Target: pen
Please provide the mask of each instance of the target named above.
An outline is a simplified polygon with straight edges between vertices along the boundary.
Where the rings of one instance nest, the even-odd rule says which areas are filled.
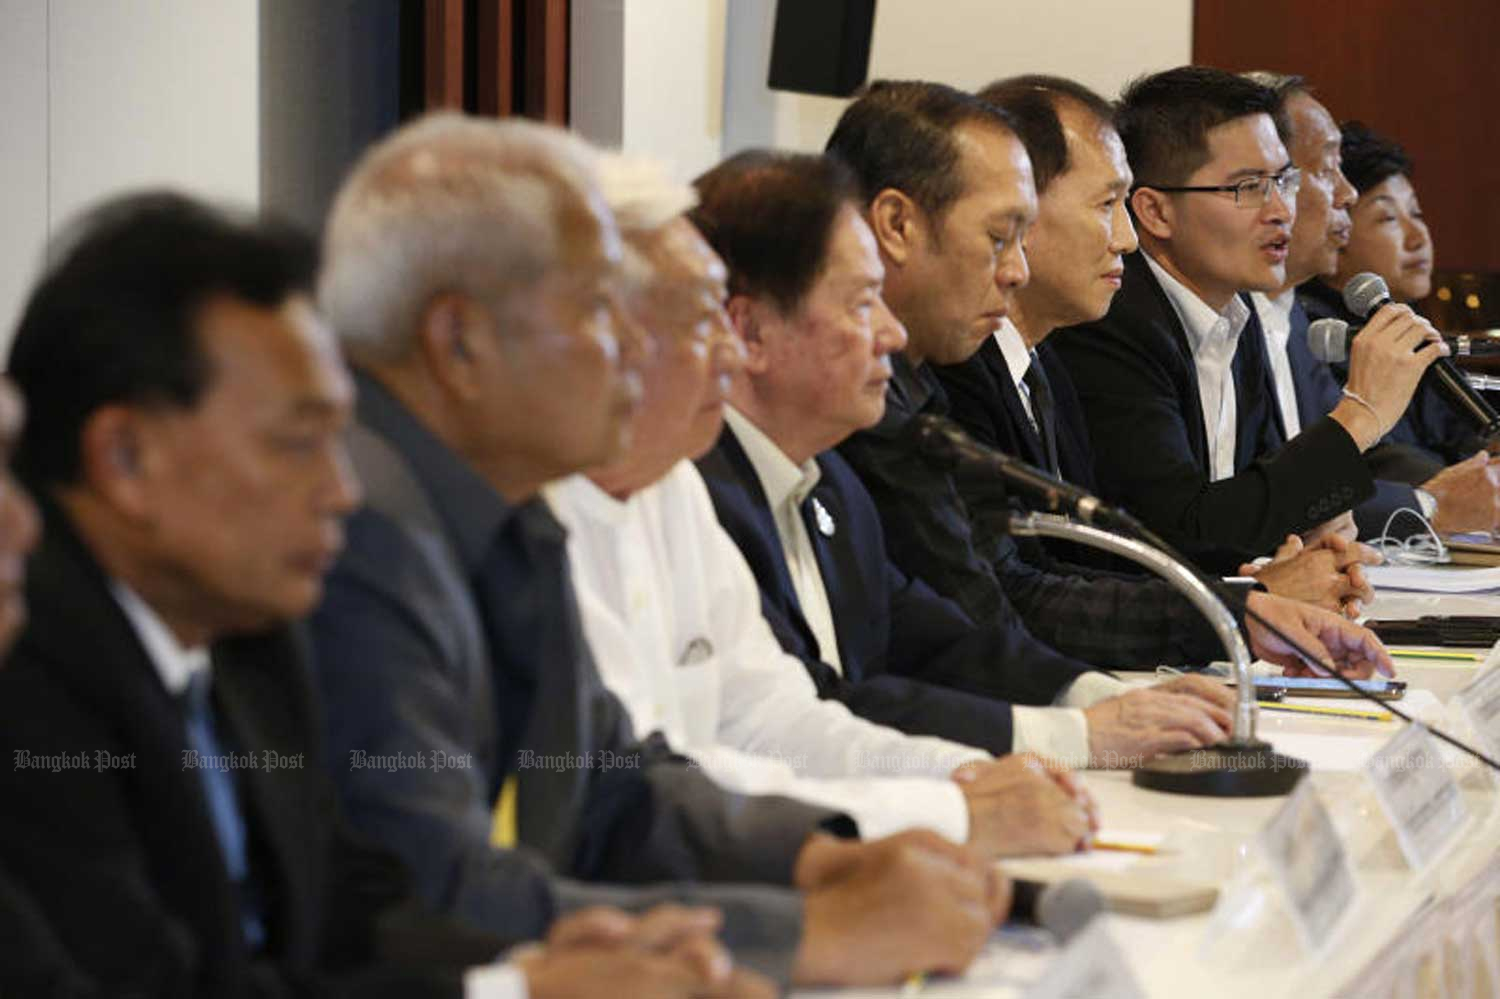
[[[1092,843],[1091,848],[1097,850],[1138,853],[1148,855],[1154,855],[1159,851],[1154,846],[1102,840],[1096,840]]]
[[[1483,658],[1480,654],[1463,652],[1426,651],[1392,649],[1390,652],[1392,656],[1402,658],[1471,661],[1479,661]]]
[[[1288,704],[1263,701],[1257,701],[1261,708],[1266,710],[1313,714],[1364,719],[1378,721],[1390,721],[1393,717],[1392,713],[1387,711],[1369,711],[1356,709]]]
[[[924,988],[927,980],[926,973],[919,972],[909,975],[906,979],[900,992],[903,997],[919,995]]]

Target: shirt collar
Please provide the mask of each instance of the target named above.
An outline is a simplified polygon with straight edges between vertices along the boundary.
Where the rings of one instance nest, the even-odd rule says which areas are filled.
[[[570,514],[576,514],[607,527],[618,527],[625,523],[630,514],[631,505],[629,499],[622,501],[607,493],[585,474],[575,474],[548,484],[542,491],[549,506],[564,524],[570,523]]]
[[[1238,294],[1233,296],[1223,312],[1217,312],[1155,261],[1150,254],[1143,253],[1148,265],[1162,287],[1182,323],[1190,344],[1197,351],[1222,322],[1227,322],[1228,328],[1225,334],[1229,339],[1237,338],[1249,319],[1249,308]]]
[[[1025,375],[1033,360],[1034,354],[1026,344],[1019,330],[1009,317],[1005,317],[993,335],[995,341],[1001,352],[1014,384],[1019,388]]]
[[[177,697],[186,691],[195,675],[210,668],[210,657],[207,647],[184,648],[164,621],[133,589],[121,581],[113,580],[109,583],[111,591],[127,618],[169,693]]]
[[[778,509],[790,499],[799,505],[817,484],[821,476],[821,471],[814,458],[797,465],[756,425],[732,406],[725,406],[725,418],[748,457],[773,510]]]
[[[356,367],[354,374],[357,385],[357,417],[360,423],[388,441],[408,463],[416,480],[421,483],[431,504],[444,524],[455,550],[468,572],[476,572],[489,550],[497,533],[526,505],[512,506],[473,468],[426,427],[374,377]]]
[[[1273,297],[1261,292],[1252,292],[1251,297],[1264,327],[1268,333],[1278,335],[1284,339],[1290,332],[1292,314],[1296,299],[1294,289],[1288,289],[1279,296]]]

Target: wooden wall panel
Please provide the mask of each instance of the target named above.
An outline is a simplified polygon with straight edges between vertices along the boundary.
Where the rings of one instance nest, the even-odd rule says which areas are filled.
[[[464,105],[465,0],[426,0],[423,29],[424,104],[427,109],[462,109]]]
[[[1497,41],[1500,37],[1500,2],[1492,0],[1194,0],[1193,61],[1235,71],[1258,69],[1299,73],[1308,78],[1338,121],[1358,117],[1402,144],[1415,161],[1415,180],[1432,230],[1439,269],[1500,272],[1500,74],[1496,73]]]

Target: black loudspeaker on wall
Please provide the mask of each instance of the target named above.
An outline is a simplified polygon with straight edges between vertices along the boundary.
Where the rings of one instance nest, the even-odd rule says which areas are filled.
[[[844,97],[852,94],[866,81],[875,12],[875,0],[778,0],[768,82],[770,88],[805,93]]]

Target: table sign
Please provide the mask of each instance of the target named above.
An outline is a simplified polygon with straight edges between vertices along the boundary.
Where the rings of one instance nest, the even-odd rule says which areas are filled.
[[[1146,999],[1147,994],[1137,981],[1123,953],[1108,932],[1106,918],[1096,916],[1087,928],[1067,944],[1053,960],[1046,973],[1024,993],[1023,999]]]
[[[1306,951],[1316,955],[1334,936],[1341,919],[1353,911],[1357,887],[1350,859],[1327,810],[1308,781],[1303,780],[1262,832],[1262,842],[1272,869],[1284,895],[1290,915]]]
[[[1435,739],[1426,727],[1418,723],[1406,726],[1386,743],[1366,765],[1365,772],[1373,784],[1382,809],[1394,828],[1402,852],[1413,870],[1423,870],[1451,846],[1469,818],[1468,807]]]

